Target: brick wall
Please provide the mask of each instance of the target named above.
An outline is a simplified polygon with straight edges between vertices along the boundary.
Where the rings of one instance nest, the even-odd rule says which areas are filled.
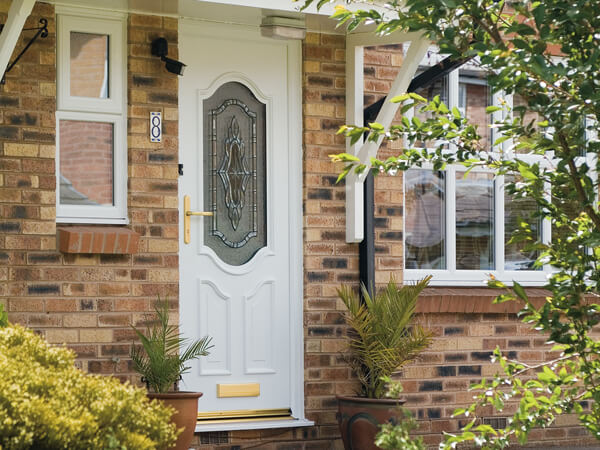
[[[350,377],[350,371],[340,357],[339,352],[344,346],[343,334],[347,333],[343,325],[342,306],[337,298],[336,289],[343,283],[357,284],[358,280],[358,246],[345,243],[345,200],[344,183],[335,184],[340,167],[331,163],[328,155],[344,151],[345,147],[344,139],[334,133],[345,121],[345,43],[342,36],[308,33],[304,47],[304,71],[303,75],[304,115],[304,254],[305,276],[304,294],[305,322],[305,390],[307,417],[318,425],[311,433],[316,439],[336,439],[338,433],[334,407],[335,401],[334,396],[353,393],[355,386]]]
[[[128,323],[140,323],[157,294],[168,295],[175,302],[178,294],[177,128],[177,78],[164,70],[164,64],[148,53],[152,39],[164,35],[170,43],[169,55],[177,56],[177,20],[153,16],[131,15],[128,20],[128,175],[130,228],[140,234],[140,252],[135,255],[64,255],[56,250],[54,141],[55,137],[55,35],[53,7],[39,2],[26,26],[35,26],[41,15],[49,19],[50,37],[38,41],[9,75],[0,95],[0,140],[2,150],[0,164],[0,301],[9,309],[11,320],[33,327],[53,343],[65,342],[78,353],[80,366],[94,373],[113,374],[131,380],[131,369],[127,357],[132,336]],[[330,162],[328,155],[345,150],[344,139],[334,134],[345,118],[344,39],[338,36],[308,33],[303,49],[304,171],[304,260],[305,386],[307,415],[317,426],[305,429],[248,431],[203,434],[196,438],[196,448],[324,449],[341,448],[335,417],[335,394],[352,394],[356,385],[339,353],[344,347],[343,306],[335,293],[340,284],[358,284],[358,247],[345,243],[344,185],[334,183],[340,168]],[[495,344],[533,362],[550,356],[541,339],[515,320],[514,310],[491,310],[491,294],[480,289],[429,289],[419,302],[420,320],[436,333],[433,346],[417,364],[405,367],[402,374],[409,407],[421,421],[420,430],[432,446],[439,440],[441,431],[455,430],[458,422],[449,418],[454,407],[470,402],[467,384],[495,371],[487,357]],[[391,274],[402,279],[402,177],[376,178],[376,221],[377,283],[385,283]],[[401,62],[400,47],[391,46],[365,50],[367,105],[386,93]],[[583,443],[582,432],[569,417],[559,419],[564,427],[533,434],[534,440],[549,438],[555,442]],[[149,111],[163,111],[164,128],[163,143],[151,144],[148,139]],[[392,147],[384,149],[381,155],[398,150]]]
[[[178,292],[177,133],[177,77],[164,71],[164,63],[150,55],[150,43],[156,37],[165,36],[170,43],[169,54],[177,55],[177,20],[151,16],[131,15],[128,20],[128,126],[129,180],[128,211],[131,227],[140,235],[139,253],[133,255],[63,254],[57,251],[55,216],[55,27],[53,6],[38,2],[25,27],[36,26],[40,17],[49,19],[49,37],[36,42],[8,75],[0,96],[1,113],[0,202],[0,300],[8,309],[11,320],[34,328],[54,343],[64,343],[77,352],[79,366],[93,373],[114,374],[123,379],[132,379],[130,365],[127,359],[132,338],[129,324],[141,322],[157,294],[168,295],[175,302]],[[149,111],[163,111],[163,142],[150,144],[148,137]],[[25,31],[20,41],[21,48],[33,32]]]
[[[492,305],[495,292],[482,288],[436,288],[427,288],[419,303],[419,321],[434,332],[433,344],[416,363],[405,367],[399,375],[405,389],[406,406],[419,420],[419,432],[432,448],[436,448],[443,432],[456,432],[463,421],[451,418],[454,408],[467,406],[472,402],[473,394],[467,390],[470,384],[481,381],[481,377],[492,377],[500,371],[499,365],[491,363],[490,356],[497,345],[510,358],[534,364],[555,358],[558,354],[551,352],[552,346],[545,344],[545,338],[518,319],[516,313],[520,306],[515,303]],[[577,418],[572,415],[558,417],[555,427],[544,430],[534,430],[530,435],[530,442],[544,447],[589,445],[595,443],[578,424]],[[506,417],[514,413],[516,404],[508,404],[503,414],[486,407],[478,412],[483,417]],[[541,305],[547,292],[540,289],[529,289],[529,295],[533,302]]]

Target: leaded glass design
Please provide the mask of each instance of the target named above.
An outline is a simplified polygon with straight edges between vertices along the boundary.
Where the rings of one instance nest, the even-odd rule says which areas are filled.
[[[228,82],[221,85],[212,96],[204,101],[203,107],[204,119],[204,169],[205,191],[204,202],[205,210],[212,211],[214,215],[207,222],[204,228],[204,243],[214,251],[222,261],[231,265],[241,265],[249,261],[258,250],[266,245],[266,105],[259,101],[249,88],[238,82]]]

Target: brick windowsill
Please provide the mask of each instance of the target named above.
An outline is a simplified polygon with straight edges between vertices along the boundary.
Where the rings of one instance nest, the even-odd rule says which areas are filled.
[[[482,313],[515,314],[522,309],[522,303],[518,301],[512,301],[494,305],[493,300],[504,291],[498,289],[478,288],[434,287],[424,289],[419,299],[416,310],[417,313]],[[542,304],[549,292],[539,288],[527,288],[526,290],[530,299],[534,305]]]
[[[96,227],[84,226],[73,226],[69,227],[61,227],[57,228],[58,239],[59,243],[59,250],[64,253],[95,254],[134,254],[138,252],[139,239],[139,235],[133,231],[127,228],[111,226],[100,226]]]

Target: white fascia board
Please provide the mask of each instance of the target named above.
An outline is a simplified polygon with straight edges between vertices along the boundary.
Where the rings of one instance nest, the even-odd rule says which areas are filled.
[[[0,77],[4,74],[9,62],[26,20],[31,13],[36,0],[13,0],[11,4],[6,22],[0,36]]]
[[[293,12],[299,12],[300,8],[304,5],[304,0],[299,0],[295,2],[292,0],[252,0],[250,5],[247,0],[194,0],[200,3],[214,3],[238,6],[248,6],[265,9]],[[308,14],[330,15],[334,12],[336,4],[342,4],[347,8],[352,10],[363,9],[374,9],[383,13],[387,11],[384,7],[379,5],[375,2],[373,3],[369,1],[359,2],[355,4],[348,5],[343,1],[338,1],[324,5],[319,9],[316,8],[317,0],[302,12]]]
[[[373,31],[363,31],[359,32],[353,32],[347,35],[346,42],[347,47],[366,46],[373,46],[393,44],[398,44],[406,42],[410,42],[418,39],[421,37],[421,33],[415,32],[408,32],[398,31],[385,35],[378,35]]]
[[[252,0],[251,4],[246,0],[194,0],[200,3],[212,3],[237,6],[241,6],[275,10],[291,12],[298,12],[305,2],[301,0],[294,2],[291,0]],[[308,13],[326,15],[331,15],[333,12],[333,7],[330,5],[326,5],[318,11],[317,10],[316,6],[312,5],[302,12]]]

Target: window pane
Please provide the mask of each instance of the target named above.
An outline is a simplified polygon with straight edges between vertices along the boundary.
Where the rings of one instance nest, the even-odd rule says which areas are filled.
[[[465,178],[464,173],[456,171],[456,267],[460,270],[488,270],[494,268],[494,257],[493,253],[494,243],[494,185],[493,174],[472,172]]]
[[[430,103],[436,96],[439,96],[441,101],[448,106],[448,77],[446,76],[415,91],[417,94],[425,98]],[[432,112],[426,112],[426,113],[418,111],[425,105],[421,104],[414,109],[414,115],[422,121],[424,121],[432,117]],[[416,142],[415,145],[418,148],[432,148],[437,144],[434,142]],[[421,66],[416,74],[418,75],[430,68],[426,66]]]
[[[106,35],[75,32],[70,32],[70,95],[73,96],[99,98],[108,98],[108,36]]]
[[[412,169],[405,172],[404,176],[405,188],[405,208],[406,212],[405,225],[405,269],[446,269],[445,252],[445,172]]]
[[[491,95],[486,80],[485,72],[472,70],[471,71],[461,70],[459,73],[459,86],[458,107],[462,114],[469,119],[470,123],[477,126],[478,133],[482,138],[481,140],[482,150],[491,150],[491,146],[492,138],[490,125],[492,116],[486,113],[486,108],[492,104]]]
[[[505,229],[504,233],[505,251],[505,270],[535,270],[533,264],[539,255],[538,251],[524,251],[525,242],[512,243],[508,243],[514,232],[519,229],[519,223],[523,221],[530,224],[533,240],[537,241],[541,240],[541,235],[542,225],[540,217],[533,217],[538,209],[536,202],[530,198],[515,198],[504,192],[504,201],[505,205],[504,216]],[[505,175],[505,183],[509,183],[514,181],[514,176]]]
[[[60,120],[59,130],[60,150],[60,203],[74,205],[113,205],[113,170],[114,132],[112,123],[65,120]]]

